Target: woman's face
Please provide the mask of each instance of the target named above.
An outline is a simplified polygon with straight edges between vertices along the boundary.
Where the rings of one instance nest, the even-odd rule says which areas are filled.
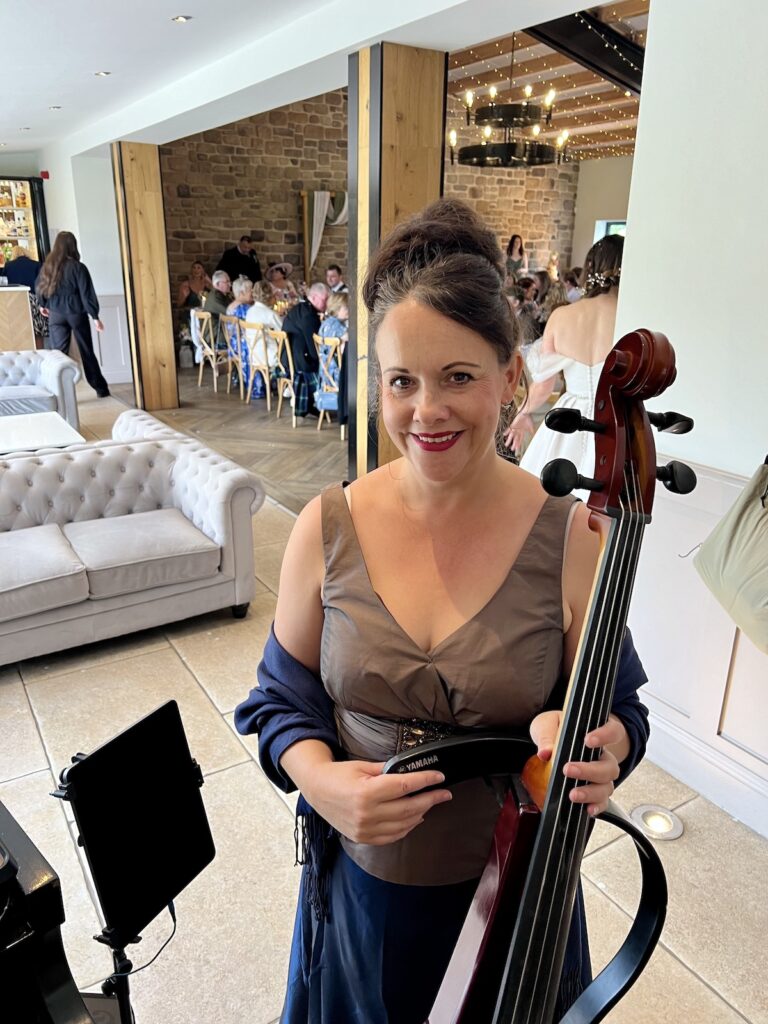
[[[270,277],[271,283],[276,287],[281,289],[284,285],[286,280],[285,276],[281,270],[273,270]]]
[[[191,276],[196,278],[203,277],[205,273],[204,268],[202,264],[198,262],[193,262],[191,269]]]
[[[444,483],[461,477],[462,473],[474,468],[479,460],[495,455],[494,439],[501,407],[512,399],[523,365],[517,355],[507,367],[500,366],[495,350],[476,332],[411,299],[407,299],[389,310],[377,331],[376,350],[382,377],[382,413],[385,426],[395,444],[419,475],[432,482]]]
[[[347,306],[341,306],[338,312],[337,316],[339,320],[346,322],[349,318],[349,311]]]

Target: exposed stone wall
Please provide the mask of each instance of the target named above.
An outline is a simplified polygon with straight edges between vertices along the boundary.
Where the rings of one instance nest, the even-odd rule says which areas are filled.
[[[467,201],[497,233],[501,246],[505,250],[512,233],[520,234],[524,240],[531,270],[546,268],[551,251],[560,253],[559,265],[563,269],[570,268],[579,170],[578,162],[526,169],[497,169],[450,165],[448,148],[446,148],[445,193]],[[466,126],[464,107],[449,96],[448,107],[448,129],[455,128],[458,134],[457,149],[480,141],[479,128]]]
[[[287,260],[294,266],[293,281],[307,279],[303,265],[303,241],[300,190],[347,190],[347,133],[346,88],[299,102],[160,146],[170,277],[174,297],[178,282],[187,275],[191,261],[200,259],[212,273],[224,249],[235,244],[243,233],[252,235],[263,270],[269,262]],[[312,280],[323,279],[327,262],[338,262],[346,272],[348,227],[326,227],[319,253],[312,271]]]

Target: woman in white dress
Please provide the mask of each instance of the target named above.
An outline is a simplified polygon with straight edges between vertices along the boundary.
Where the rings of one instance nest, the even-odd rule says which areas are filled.
[[[613,234],[602,239],[590,249],[585,262],[585,300],[553,310],[542,337],[525,351],[526,369],[530,383],[529,395],[504,435],[504,444],[517,453],[525,448],[525,441],[535,430],[531,415],[546,401],[560,372],[565,376],[565,390],[554,407],[577,408],[583,415],[592,418],[594,411],[595,393],[605,359],[613,346],[620,275],[624,238]],[[542,423],[523,455],[519,466],[538,476],[549,461],[562,457],[574,463],[582,476],[592,476],[594,468],[594,437],[583,430],[568,435],[554,431]],[[574,491],[583,500],[588,499],[588,491]]]

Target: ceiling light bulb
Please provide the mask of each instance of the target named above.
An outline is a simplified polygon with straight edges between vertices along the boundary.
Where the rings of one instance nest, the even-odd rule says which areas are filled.
[[[624,94],[626,98],[631,98],[632,93],[628,90],[626,90]]]
[[[457,141],[457,133],[455,129],[451,129],[449,133],[449,143],[452,148],[456,147]]]
[[[171,21],[177,23],[185,23],[191,21],[193,18],[193,16],[187,15],[178,15],[171,18]]]
[[[96,77],[106,77],[112,74],[110,71],[106,71],[102,70],[94,73]]]
[[[490,138],[492,134],[492,128],[488,125],[486,125],[483,130],[483,133],[486,139]]]
[[[525,86],[524,91],[526,98],[530,98],[532,94],[533,90],[532,86],[529,84]]]
[[[468,89],[465,94],[465,103],[467,107],[471,107],[473,103],[474,99],[474,93],[472,89]]]
[[[564,144],[565,140],[562,135],[557,136],[556,144],[559,149],[560,147],[561,149]]]
[[[562,133],[562,137],[565,143],[569,137],[569,130],[565,129]]]
[[[554,101],[556,94],[556,90],[552,87],[547,93],[544,100],[545,107],[551,107]]]
[[[535,124],[532,128],[532,133],[535,137],[539,135],[541,131],[541,127],[539,124]]]
[[[496,99],[497,93],[497,89],[495,86],[491,86],[489,90],[489,94],[490,98],[492,101]]]

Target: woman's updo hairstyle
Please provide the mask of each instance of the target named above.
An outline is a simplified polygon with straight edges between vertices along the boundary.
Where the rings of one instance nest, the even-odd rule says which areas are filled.
[[[586,298],[591,298],[608,292],[612,286],[618,286],[620,281],[624,242],[624,237],[620,235],[606,235],[592,246],[586,257],[582,277]]]
[[[519,340],[518,326],[504,292],[505,270],[497,238],[469,206],[458,200],[445,198],[435,202],[394,229],[383,241],[373,256],[363,285],[362,296],[368,311],[370,328],[374,336],[388,311],[406,299],[411,298],[481,335],[494,348],[500,365],[507,365],[517,349]]]

